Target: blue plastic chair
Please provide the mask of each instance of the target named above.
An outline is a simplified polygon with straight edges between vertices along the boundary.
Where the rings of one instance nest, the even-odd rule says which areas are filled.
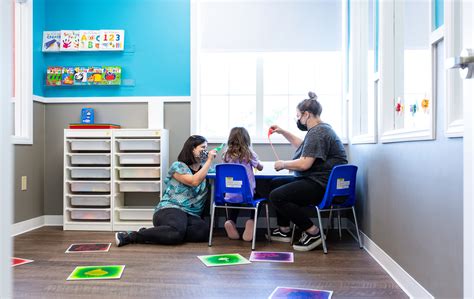
[[[209,241],[209,246],[212,246],[212,237],[214,225],[215,208],[236,209],[241,209],[254,210],[254,222],[252,246],[253,251],[255,248],[255,243],[257,222],[258,210],[260,204],[266,200],[266,198],[254,199],[252,193],[245,167],[239,164],[226,163],[216,165],[216,175],[214,183],[215,191],[214,196],[214,200],[211,204],[211,217]],[[267,231],[270,235],[270,232],[268,205],[266,205],[266,213]],[[225,194],[236,194],[241,195],[236,198],[226,198]]]
[[[356,198],[355,193],[356,182],[357,166],[351,165],[337,165],[332,170],[328,182],[325,194],[320,204],[316,205],[315,207],[317,214],[322,241],[324,253],[327,253],[324,230],[322,228],[321,212],[330,212],[329,219],[329,225],[331,222],[332,211],[338,211],[338,223],[339,235],[341,238],[341,225],[340,210],[352,210],[356,229],[359,246],[362,250],[362,245],[354,207]],[[292,243],[295,231],[295,226],[293,226]]]

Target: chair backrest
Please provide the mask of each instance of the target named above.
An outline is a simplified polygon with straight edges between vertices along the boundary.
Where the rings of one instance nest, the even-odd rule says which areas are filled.
[[[214,200],[217,205],[228,203],[251,204],[253,197],[250,185],[245,167],[243,165],[230,163],[225,163],[216,165],[215,189]],[[230,195],[226,199],[226,194]]]
[[[325,209],[330,207],[333,205],[339,207],[349,207],[354,205],[355,201],[355,192],[356,182],[357,166],[351,165],[336,165],[332,170],[327,185],[325,194],[322,201],[318,206],[321,209]]]

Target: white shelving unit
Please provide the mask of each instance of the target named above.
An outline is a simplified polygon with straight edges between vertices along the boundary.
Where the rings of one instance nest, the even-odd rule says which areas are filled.
[[[112,202],[112,151],[113,144],[112,139],[112,135],[110,130],[65,130],[64,137],[64,224],[64,230],[112,230],[112,216],[111,212]]]
[[[143,226],[151,226],[154,209],[161,197],[163,188],[162,179],[168,170],[168,131],[163,129],[158,130],[140,129],[82,130],[76,129],[71,130],[65,129],[64,154],[64,230],[135,230]]]

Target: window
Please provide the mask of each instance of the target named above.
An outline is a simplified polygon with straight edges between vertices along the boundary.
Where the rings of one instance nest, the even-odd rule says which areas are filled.
[[[348,66],[350,80],[348,84],[349,88],[349,98],[352,105],[351,138],[351,143],[355,144],[364,143],[376,143],[376,103],[378,96],[378,6],[379,0],[370,0],[368,1],[356,1],[347,4],[352,7],[348,11],[348,18],[350,25],[349,35],[352,42],[348,44],[349,55]]]
[[[13,49],[13,96],[12,100],[13,116],[13,139],[15,144],[32,144],[32,64],[32,5],[31,1],[25,0],[14,0],[13,9],[14,30],[12,43]]]
[[[346,139],[343,98],[343,64],[344,56],[341,45],[342,40],[341,1],[225,1],[201,1],[197,21],[199,27],[197,64],[199,65],[197,95],[195,103],[198,117],[195,123],[196,132],[204,135],[212,142],[221,142],[226,139],[231,128],[235,126],[244,126],[250,132],[253,142],[267,142],[267,128],[274,123],[301,136],[305,135],[296,128],[296,105],[308,96],[308,91],[315,91],[323,107],[322,119],[333,127],[342,139]],[[277,140],[280,136],[274,136],[271,141],[284,141],[284,139]]]
[[[434,80],[433,75],[436,68],[435,58],[438,39],[433,39],[431,35],[431,28],[430,2],[411,0],[404,1],[381,2],[381,15],[380,19],[382,29],[380,37],[382,59],[380,65],[381,86],[380,97],[382,142],[390,142],[434,139],[434,111],[435,103]]]

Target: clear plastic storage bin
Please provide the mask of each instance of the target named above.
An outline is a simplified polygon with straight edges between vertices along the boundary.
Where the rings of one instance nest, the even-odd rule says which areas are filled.
[[[70,187],[72,192],[110,192],[110,182],[100,182],[80,181],[76,181],[74,182],[70,182]]]
[[[102,210],[82,209],[72,209],[74,210],[70,210],[70,216],[72,220],[110,220],[110,210]]]
[[[131,181],[127,182],[121,181],[123,182],[118,182],[118,186],[119,192],[159,192],[160,190],[160,182],[143,182]]]
[[[71,154],[70,156],[70,160],[72,165],[110,165],[110,154]]]
[[[110,172],[110,168],[70,168],[70,175],[72,179],[93,178],[99,178],[108,179],[111,177]]]
[[[145,220],[149,221],[153,218],[154,210],[153,208],[147,207],[136,207],[130,208],[125,207],[118,209],[118,211],[120,220]]]
[[[71,151],[110,151],[111,147],[110,142],[109,140],[69,140]]]
[[[94,206],[109,207],[110,205],[110,196],[70,196],[70,202],[72,206]]]
[[[160,140],[156,139],[118,139],[117,141],[119,150],[122,151],[159,151],[160,149]]]
[[[119,173],[119,177],[122,179],[143,178],[160,178],[160,168],[158,167],[129,167],[125,168],[120,168],[118,169]]]
[[[141,164],[160,164],[160,154],[158,153],[122,153],[118,155],[119,157],[119,163],[124,165]]]

